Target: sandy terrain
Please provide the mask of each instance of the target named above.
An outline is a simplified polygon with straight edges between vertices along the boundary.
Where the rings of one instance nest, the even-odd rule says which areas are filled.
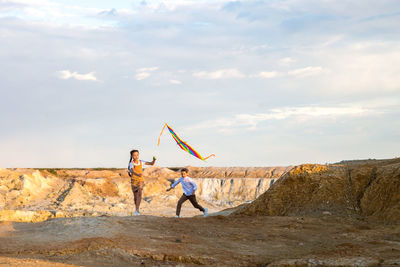
[[[220,216],[204,218],[200,217],[175,219],[147,216],[134,217],[62,218],[34,224],[30,223],[14,223],[0,226],[2,233],[0,247],[1,261],[9,263],[18,260],[22,263],[36,259],[50,263],[54,262],[88,266],[126,266],[130,264],[157,266],[165,266],[181,264],[189,266],[198,264],[228,266],[265,266],[269,264],[275,265],[298,266],[302,263],[320,263],[324,265],[343,266],[371,266],[400,264],[400,226],[384,226],[366,223],[356,219],[330,216],[314,217],[228,217]]]
[[[178,192],[167,194],[161,193],[170,182],[169,178],[151,177],[147,189],[148,199],[144,204],[142,216],[126,216],[130,211],[118,212],[131,206],[128,185],[118,179],[125,179],[114,170],[88,171],[74,170],[60,170],[48,176],[45,171],[27,170],[2,170],[3,175],[1,187],[5,207],[18,209],[0,211],[3,221],[0,225],[0,263],[7,266],[123,266],[193,266],[197,265],[214,266],[400,266],[400,158],[391,160],[343,162],[331,165],[305,164],[288,169],[267,191],[251,202],[217,212],[205,218],[186,201],[182,214],[196,217],[173,218]],[[242,201],[258,192],[254,187],[262,187],[262,180],[255,183],[247,178],[240,180],[230,180],[226,180],[201,182],[205,195],[218,192],[212,203],[200,200],[214,212],[224,208],[218,204],[218,197],[229,198],[233,195]],[[80,207],[67,215],[56,216],[58,212],[67,212],[69,207]],[[154,169],[155,172],[173,176],[168,170]],[[114,210],[114,206],[124,200],[126,204]],[[35,207],[44,207],[48,209],[32,211]],[[96,213],[90,213],[89,209],[96,209]]]

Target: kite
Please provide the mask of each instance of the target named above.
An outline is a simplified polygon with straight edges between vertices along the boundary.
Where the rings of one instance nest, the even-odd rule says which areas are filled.
[[[182,150],[184,150],[190,154],[204,161],[213,156],[215,156],[216,155],[212,154],[204,158],[196,151],[189,145],[185,142],[181,140],[171,127],[166,123],[165,124],[162,130],[158,139],[158,147],[160,144],[160,139],[165,127],[167,127],[170,133],[178,145]]]

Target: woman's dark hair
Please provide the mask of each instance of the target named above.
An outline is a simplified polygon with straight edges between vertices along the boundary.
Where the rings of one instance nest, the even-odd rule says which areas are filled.
[[[131,150],[130,153],[130,159],[128,164],[128,168],[129,168],[129,164],[131,163],[133,157],[132,156],[134,152],[140,152],[138,150],[134,149],[135,150]]]
[[[182,168],[181,171],[181,172],[185,172],[188,173],[190,171],[186,168]]]

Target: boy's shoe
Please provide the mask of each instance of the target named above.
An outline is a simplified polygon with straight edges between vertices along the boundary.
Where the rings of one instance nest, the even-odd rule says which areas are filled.
[[[175,218],[181,218],[177,215],[175,216],[173,217]]]
[[[134,214],[135,216],[139,216],[141,214],[137,211],[135,211]]]
[[[205,208],[204,212],[204,216],[205,218],[208,214],[208,208]]]

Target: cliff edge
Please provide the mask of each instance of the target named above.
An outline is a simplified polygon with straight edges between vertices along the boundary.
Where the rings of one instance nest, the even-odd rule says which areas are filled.
[[[283,176],[267,191],[251,203],[238,208],[233,215],[267,215],[274,216],[297,215],[330,214],[360,217],[385,223],[400,223],[400,158],[387,160],[353,161],[330,165],[306,164],[295,167]]]

